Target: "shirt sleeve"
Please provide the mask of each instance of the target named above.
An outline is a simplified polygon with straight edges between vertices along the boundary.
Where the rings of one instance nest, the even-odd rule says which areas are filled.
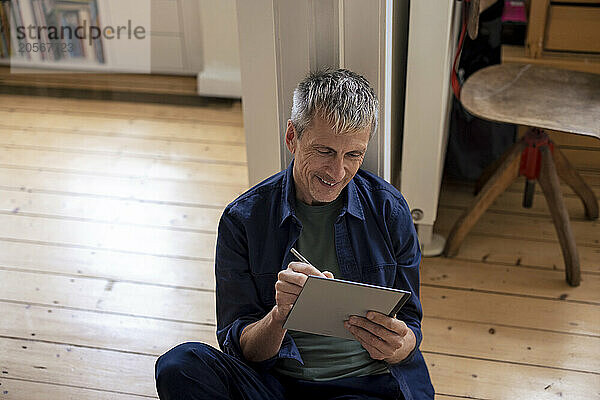
[[[242,360],[244,359],[240,344],[240,337],[243,330],[246,326],[264,317],[268,312],[260,301],[259,296],[249,265],[249,259],[248,242],[243,224],[235,219],[228,206],[224,212],[219,222],[215,262],[216,293],[217,338],[221,350]]]
[[[397,314],[397,318],[405,322],[413,332],[416,338],[416,344],[415,348],[400,364],[408,363],[412,361],[414,354],[419,348],[422,340],[421,323],[423,314],[420,299],[419,285],[420,285],[419,269],[421,258],[421,252],[415,227],[410,212],[409,208],[404,198],[400,198],[391,219],[390,224],[391,234],[397,267],[397,273],[394,287],[399,289],[408,290],[412,293],[410,298]]]

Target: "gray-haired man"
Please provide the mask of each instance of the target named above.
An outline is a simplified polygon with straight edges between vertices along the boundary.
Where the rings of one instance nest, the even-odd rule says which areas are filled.
[[[338,70],[310,74],[295,90],[292,114],[287,126],[285,144],[295,158],[288,168],[252,188],[226,207],[219,225],[216,259],[217,335],[222,352],[200,343],[184,343],[159,358],[156,367],[157,390],[161,399],[433,399],[434,394],[425,362],[420,352],[422,311],[419,299],[419,276],[420,250],[408,206],[400,193],[387,182],[360,169],[370,138],[377,127],[378,101],[366,79],[350,71]],[[411,299],[394,318],[374,312],[350,318],[345,325],[357,340],[348,340],[284,330],[283,324],[308,275],[334,277],[412,291]],[[289,250],[293,245],[320,269],[294,261]]]

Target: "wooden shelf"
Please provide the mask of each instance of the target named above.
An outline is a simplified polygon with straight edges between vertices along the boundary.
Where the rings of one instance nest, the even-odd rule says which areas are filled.
[[[541,58],[535,58],[527,56],[525,48],[521,46],[502,45],[502,63],[526,63],[544,65],[552,67],[585,72],[595,73],[600,74],[600,55],[584,54],[580,53],[558,52],[543,52]]]

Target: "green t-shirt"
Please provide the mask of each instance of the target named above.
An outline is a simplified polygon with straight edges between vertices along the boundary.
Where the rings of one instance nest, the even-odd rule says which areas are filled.
[[[304,365],[293,359],[284,358],[278,360],[274,369],[281,374],[299,379],[322,381],[350,377],[363,376],[389,372],[387,366],[384,362],[372,359],[358,341],[318,335],[289,330],[288,332],[294,340],[303,359]],[[296,200],[296,215],[302,224],[302,229],[299,239],[295,246],[312,264],[322,271],[331,271],[335,277],[341,278],[341,275],[337,260],[334,237],[334,224],[344,203],[343,196],[339,196],[336,201],[320,206],[310,206]]]

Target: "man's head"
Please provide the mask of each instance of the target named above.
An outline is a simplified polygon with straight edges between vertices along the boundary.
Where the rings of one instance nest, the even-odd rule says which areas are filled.
[[[350,71],[340,70],[319,72],[308,75],[297,87],[294,92],[291,118],[288,122],[286,134],[286,145],[295,158],[293,171],[297,198],[305,203],[313,205],[334,201],[357,172],[363,161],[369,140],[377,128],[378,114],[378,100],[373,90],[365,78]]]

